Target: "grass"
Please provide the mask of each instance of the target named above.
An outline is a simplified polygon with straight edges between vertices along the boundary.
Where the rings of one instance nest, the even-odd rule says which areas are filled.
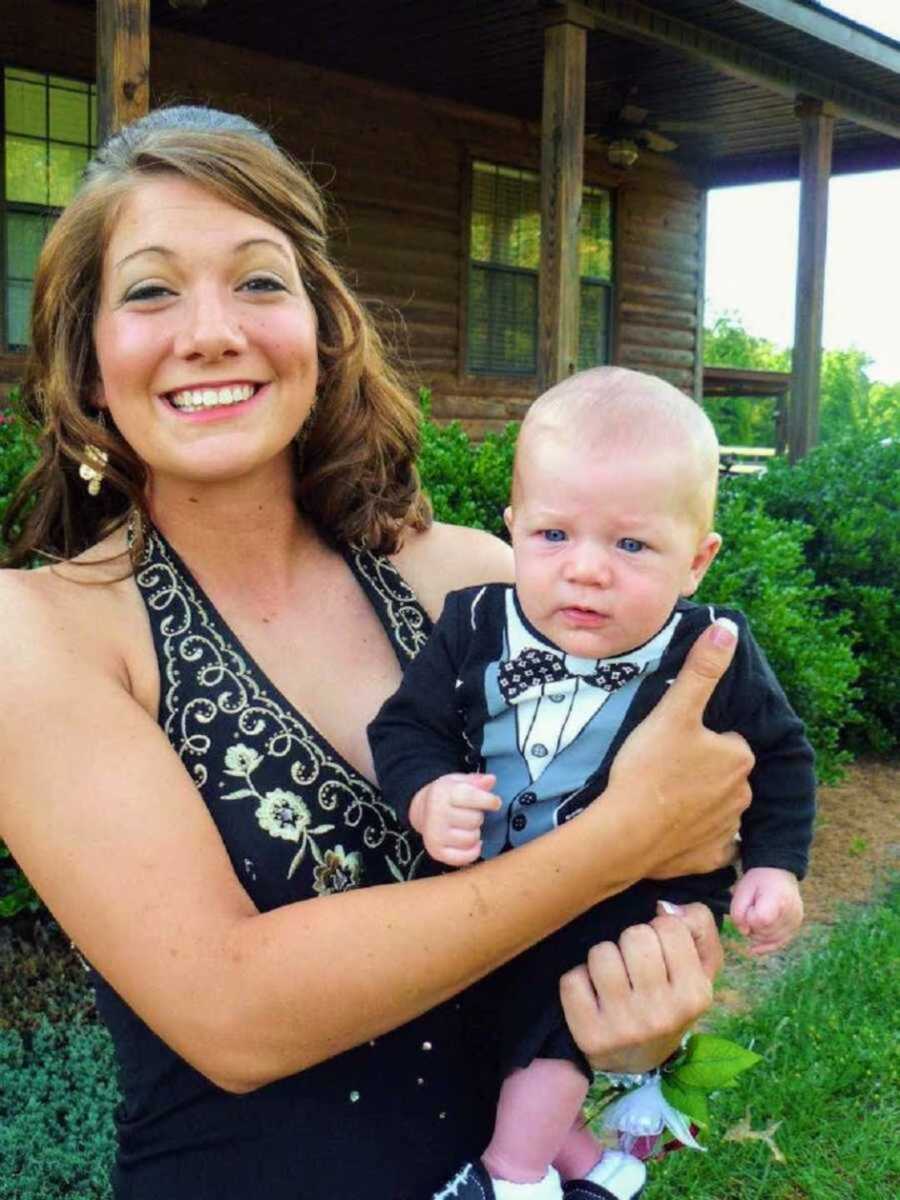
[[[900,943],[900,885],[878,905],[846,915],[826,940],[812,946],[778,978],[749,1013],[718,1020],[714,1031],[754,1048],[764,1061],[739,1079],[737,1088],[719,1093],[712,1102],[713,1126],[707,1154],[682,1151],[652,1166],[645,1200],[887,1200],[900,1194],[900,1146],[896,1134],[900,1118],[900,1061],[896,1032],[899,1003],[897,948]],[[780,1163],[760,1135],[768,1133],[784,1160]]]
[[[708,1155],[683,1151],[652,1167],[645,1200],[888,1200],[900,1194],[900,1151],[895,1133],[900,1119],[900,1068],[895,1029],[900,1000],[896,949],[900,942],[900,889],[898,885],[880,904],[847,913],[827,938],[815,939],[765,992],[749,1014],[717,1020],[715,1031],[754,1048],[765,1060],[739,1079],[737,1088],[722,1092],[712,1101],[713,1127]],[[112,1150],[111,1112],[117,1100],[110,1043],[101,1028],[79,1017],[56,1024],[0,1029],[0,1200],[108,1200],[106,1174]],[[781,1162],[757,1135],[767,1133],[785,1161]]]

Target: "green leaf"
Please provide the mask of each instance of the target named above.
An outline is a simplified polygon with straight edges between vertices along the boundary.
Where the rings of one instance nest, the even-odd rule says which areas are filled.
[[[699,1088],[710,1091],[730,1085],[737,1075],[753,1066],[760,1060],[760,1056],[736,1043],[713,1035],[699,1034],[691,1036],[684,1059],[666,1079],[688,1088]]]
[[[663,1077],[661,1081],[661,1091],[664,1099],[672,1106],[687,1116],[691,1122],[703,1129],[708,1128],[709,1124],[709,1117],[707,1096],[705,1092],[697,1088],[683,1086],[669,1077]]]

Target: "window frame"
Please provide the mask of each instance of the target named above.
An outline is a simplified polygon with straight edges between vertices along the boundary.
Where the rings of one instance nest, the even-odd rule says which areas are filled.
[[[85,145],[89,160],[96,147],[96,112],[98,101],[96,80],[69,74],[61,74],[46,67],[36,67],[0,58],[0,269],[0,357],[22,359],[28,352],[29,344],[9,343],[7,336],[9,314],[8,307],[8,294],[10,281],[7,236],[7,215],[13,213],[42,217],[47,223],[47,231],[63,210],[63,206],[8,200],[6,192],[6,145],[8,132],[6,125],[6,94],[5,82],[7,70],[27,72],[43,77],[46,96],[46,135],[43,141],[48,147],[55,141],[63,145],[81,145],[81,143],[66,143],[50,137],[50,106],[51,79],[55,77],[86,86],[88,106],[88,141]]]
[[[462,249],[460,260],[460,300],[458,316],[458,341],[459,351],[457,377],[459,382],[490,381],[515,391],[536,380],[537,370],[526,372],[499,372],[495,370],[472,369],[469,364],[469,334],[472,257],[472,216],[474,163],[479,162],[512,170],[532,172],[540,178],[540,166],[533,161],[523,161],[528,155],[515,162],[497,156],[490,151],[478,152],[469,148],[463,160],[461,193]],[[607,363],[612,365],[617,349],[617,281],[619,271],[618,211],[619,188],[609,181],[584,178],[583,188],[606,192],[610,198],[610,235],[612,249],[609,280],[593,276],[579,276],[579,282],[603,286],[608,296]],[[498,264],[490,269],[505,272],[533,275],[538,281],[540,272]]]

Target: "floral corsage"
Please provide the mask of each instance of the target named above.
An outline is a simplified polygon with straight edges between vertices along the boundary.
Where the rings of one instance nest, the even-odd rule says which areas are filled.
[[[590,1124],[599,1121],[603,1130],[616,1132],[620,1149],[643,1159],[660,1157],[670,1150],[684,1146],[701,1151],[707,1149],[697,1140],[709,1127],[709,1094],[725,1087],[733,1086],[737,1076],[759,1061],[759,1055],[727,1039],[705,1034],[691,1034],[684,1042],[680,1050],[659,1068],[639,1075],[624,1075],[598,1072],[586,1116]]]

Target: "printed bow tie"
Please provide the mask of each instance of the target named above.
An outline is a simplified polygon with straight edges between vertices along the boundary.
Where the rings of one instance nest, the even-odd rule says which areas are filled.
[[[592,686],[601,687],[612,693],[641,673],[641,668],[633,663],[599,663],[592,674],[581,675],[567,670],[564,658],[547,651],[531,647],[523,650],[513,659],[502,664],[499,671],[498,682],[501,693],[506,703],[514,703],[518,696],[535,686],[556,683],[569,679],[581,679]]]

